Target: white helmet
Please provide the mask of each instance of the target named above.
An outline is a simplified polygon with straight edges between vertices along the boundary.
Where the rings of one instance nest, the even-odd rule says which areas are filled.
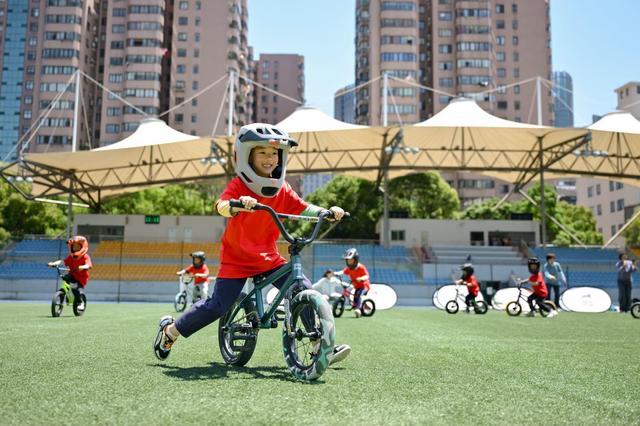
[[[253,123],[240,128],[234,146],[235,171],[238,177],[257,195],[270,198],[275,196],[282,186],[285,179],[289,149],[298,145],[285,131],[275,126],[264,123]],[[271,178],[261,177],[254,171],[249,162],[251,150],[256,147],[272,147],[278,149],[278,165],[274,170]]]

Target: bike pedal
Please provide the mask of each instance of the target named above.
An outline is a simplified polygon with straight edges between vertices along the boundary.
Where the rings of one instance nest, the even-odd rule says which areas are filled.
[[[230,346],[233,351],[239,352],[250,351],[255,347],[256,343],[256,337],[252,335],[235,336],[233,334],[230,342]],[[239,345],[238,342],[242,342]]]
[[[275,312],[274,317],[277,321],[284,321],[286,316],[285,312],[279,310]]]

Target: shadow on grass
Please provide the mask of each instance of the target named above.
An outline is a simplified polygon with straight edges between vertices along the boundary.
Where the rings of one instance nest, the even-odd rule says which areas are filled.
[[[170,377],[190,381],[220,379],[226,379],[233,380],[254,378],[263,379],[273,379],[288,382],[300,382],[291,373],[288,368],[275,366],[237,367],[227,365],[223,363],[211,362],[209,366],[191,367],[182,367],[163,364],[151,364],[154,366],[159,367],[164,369],[163,373]],[[307,382],[310,384],[318,384],[323,382],[317,380],[312,382]]]

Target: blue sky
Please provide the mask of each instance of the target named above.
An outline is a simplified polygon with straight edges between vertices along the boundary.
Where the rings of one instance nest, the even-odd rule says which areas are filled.
[[[551,11],[553,70],[570,72],[573,78],[575,122],[577,126],[590,124],[592,114],[602,114],[615,110],[616,102],[614,89],[629,81],[640,81],[640,48],[638,44],[640,37],[640,0],[551,0]],[[354,81],[355,0],[249,0],[249,43],[253,46],[256,57],[260,53],[295,53],[305,56],[306,99],[308,104],[317,106],[327,113],[333,116],[333,94],[340,88]]]

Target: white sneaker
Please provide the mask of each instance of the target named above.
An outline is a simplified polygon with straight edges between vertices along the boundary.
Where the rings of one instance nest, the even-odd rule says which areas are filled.
[[[359,309],[355,309],[354,312],[356,318],[360,318],[362,314],[361,310]]]
[[[351,347],[350,346],[345,344],[341,344],[334,347],[332,355],[330,361],[330,365],[339,362],[343,360],[349,355],[351,351]]]
[[[77,307],[77,311],[78,310],[82,311],[85,310],[85,305],[84,303],[80,303]]]

